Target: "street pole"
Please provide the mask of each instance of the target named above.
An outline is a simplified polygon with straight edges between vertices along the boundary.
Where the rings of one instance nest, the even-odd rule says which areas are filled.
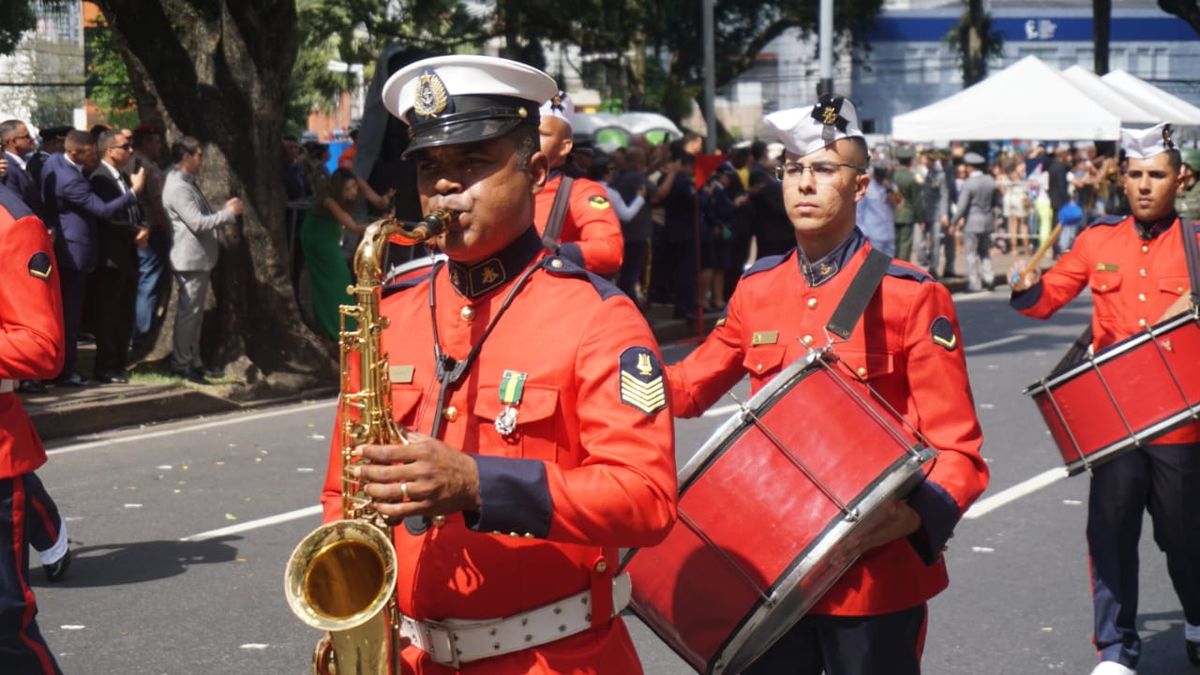
[[[819,13],[819,71],[820,78],[817,89],[818,96],[833,93],[832,50],[833,30],[833,0],[820,0]]]
[[[702,0],[704,55],[704,114],[707,131],[705,141],[705,152],[710,155],[716,153],[717,128],[715,110],[715,49],[714,26],[714,0]]]

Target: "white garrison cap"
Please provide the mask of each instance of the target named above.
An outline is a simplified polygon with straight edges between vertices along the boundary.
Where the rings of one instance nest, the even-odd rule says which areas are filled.
[[[555,117],[564,121],[568,126],[573,128],[573,120],[575,112],[574,104],[565,92],[559,91],[542,105],[539,112],[542,117]]]
[[[409,124],[412,137],[406,153],[427,147],[480,141],[501,136],[522,123],[537,124],[539,106],[557,92],[557,86],[552,78],[537,68],[507,59],[473,55],[452,55],[421,60],[409,65],[392,75],[383,86],[382,99],[389,112]]]
[[[778,111],[765,117],[765,121],[772,129],[788,151],[801,157],[820,150],[836,140],[863,136],[854,105],[845,97],[825,95],[812,107],[797,108]]]
[[[1147,159],[1177,147],[1172,139],[1173,129],[1171,123],[1161,123],[1146,129],[1121,129],[1121,145],[1128,158]]]

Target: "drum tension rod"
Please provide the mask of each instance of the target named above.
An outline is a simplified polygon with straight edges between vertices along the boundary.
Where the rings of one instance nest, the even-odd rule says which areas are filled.
[[[743,415],[750,419],[759,430],[781,451],[783,455],[813,483],[838,509],[842,511],[846,519],[852,522],[857,522],[861,517],[858,509],[851,509],[834,494],[802,461],[795,457],[786,445],[747,405],[731,392],[726,393],[739,407]]]

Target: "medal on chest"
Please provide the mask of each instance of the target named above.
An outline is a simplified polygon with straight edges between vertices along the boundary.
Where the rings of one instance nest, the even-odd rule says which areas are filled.
[[[494,427],[501,436],[508,437],[515,432],[518,415],[518,406],[522,398],[524,384],[527,378],[527,374],[519,371],[506,370],[503,374],[499,388],[499,400],[503,408],[494,420]]]

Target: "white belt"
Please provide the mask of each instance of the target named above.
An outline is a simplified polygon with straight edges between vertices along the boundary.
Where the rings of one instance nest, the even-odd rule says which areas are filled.
[[[483,620],[446,619],[441,621],[420,621],[401,615],[400,635],[429,655],[435,662],[457,669],[461,664],[514,652],[550,643],[588,630],[591,626],[590,590],[586,590],[555,602],[508,618]],[[613,579],[613,617],[618,614],[630,603],[631,583],[628,575],[624,574]]]
[[[17,380],[0,379],[0,394],[10,393],[16,390],[17,384]]]

